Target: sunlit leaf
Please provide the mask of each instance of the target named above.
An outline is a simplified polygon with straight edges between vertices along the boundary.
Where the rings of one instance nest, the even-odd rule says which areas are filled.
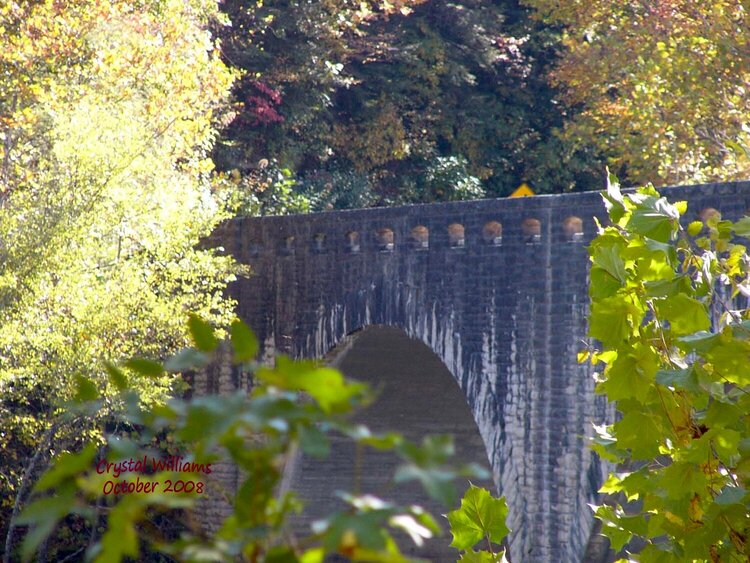
[[[447,514],[453,539],[451,545],[462,550],[470,549],[482,540],[487,539],[494,543],[501,543],[509,532],[506,523],[508,509],[504,498],[493,498],[488,490],[471,485],[462,498],[460,508]]]

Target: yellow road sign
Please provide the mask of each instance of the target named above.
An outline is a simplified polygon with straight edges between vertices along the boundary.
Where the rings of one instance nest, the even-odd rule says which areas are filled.
[[[509,197],[513,198],[522,197],[529,197],[535,195],[534,191],[531,189],[527,183],[523,182]]]

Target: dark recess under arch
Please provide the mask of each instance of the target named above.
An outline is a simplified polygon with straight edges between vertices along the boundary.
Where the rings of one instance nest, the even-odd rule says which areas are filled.
[[[378,393],[376,401],[355,419],[376,431],[395,430],[413,441],[419,441],[428,434],[453,434],[456,448],[455,462],[480,464],[490,474],[486,449],[463,393],[440,358],[423,343],[408,337],[403,330],[395,327],[377,325],[367,327],[349,336],[329,354],[328,360],[348,377],[369,383]],[[305,519],[296,523],[299,529],[343,506],[334,494],[336,490],[354,490],[355,448],[346,440],[334,439],[329,457],[322,460],[303,456],[297,459],[287,476],[289,485],[305,502]],[[398,540],[406,553],[433,561],[455,561],[459,552],[449,546],[451,537],[447,530],[447,521],[440,517],[447,509],[432,501],[416,483],[409,483],[388,491],[387,497],[405,504],[419,504],[430,510],[444,530],[442,537],[432,539],[419,550],[404,537]],[[401,461],[394,455],[367,449],[358,464],[361,468],[360,489],[362,493],[377,493],[393,474]],[[496,495],[496,486],[489,480],[472,479],[475,485],[485,487]],[[468,486],[468,480],[460,479],[455,483],[459,497]]]

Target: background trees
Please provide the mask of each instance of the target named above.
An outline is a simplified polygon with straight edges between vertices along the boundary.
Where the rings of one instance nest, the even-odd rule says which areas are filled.
[[[648,182],[671,184],[747,178],[750,167],[748,151],[750,104],[747,92],[750,81],[750,48],[746,31],[750,22],[747,3],[738,0],[629,2],[606,0],[582,3],[577,1],[524,0],[525,4],[533,6],[544,21],[564,27],[562,56],[551,75],[552,82],[562,88],[566,102],[578,110],[566,122],[564,138],[567,143],[596,147],[605,152],[612,167],[632,185]]]
[[[564,108],[554,100],[555,92],[547,85],[545,74],[555,55],[557,32],[528,18],[528,10],[513,2],[450,2],[435,0],[393,4],[372,2],[363,10],[361,3],[291,2],[274,0],[260,4],[242,1],[225,2],[222,7],[235,24],[222,30],[225,60],[247,71],[235,90],[237,117],[223,135],[214,154],[219,168],[239,170],[251,187],[268,190],[269,182],[254,180],[268,162],[290,170],[297,192],[305,195],[314,208],[359,206],[388,203],[437,201],[509,194],[524,179],[531,182],[539,193],[594,188],[600,175],[588,147],[570,149],[553,134],[554,128],[563,124]]]
[[[341,207],[507,195],[523,180],[542,193],[595,189],[603,182],[606,161],[629,186],[649,181],[670,184],[744,178],[748,169],[748,81],[747,6],[739,0],[645,2],[516,0],[451,2],[435,0],[388,3],[312,3],[274,0],[267,2],[228,1],[223,8],[236,25],[223,29],[225,61],[247,71],[236,90],[238,114],[214,154],[220,169],[239,171],[248,187],[262,193],[275,184],[254,178],[265,161],[288,170],[293,192],[302,195],[312,208]],[[434,168],[449,170],[447,186],[426,179]],[[458,184],[480,186],[474,190],[455,189]]]
[[[222,198],[211,187],[208,153],[233,75],[220,60],[206,25],[219,17],[215,4],[202,1],[116,2],[89,0],[73,4],[51,1],[6,3],[0,9],[0,32],[4,44],[0,52],[0,396],[2,516],[7,517],[24,476],[24,465],[36,450],[59,451],[91,438],[82,427],[47,436],[57,416],[60,402],[72,394],[76,375],[85,374],[106,389],[102,360],[118,361],[135,354],[157,358],[185,343],[184,317],[191,309],[219,322],[230,318],[231,304],[222,297],[222,289],[237,271],[230,260],[196,246],[228,212]],[[155,398],[169,389],[170,378],[149,381],[145,396]]]

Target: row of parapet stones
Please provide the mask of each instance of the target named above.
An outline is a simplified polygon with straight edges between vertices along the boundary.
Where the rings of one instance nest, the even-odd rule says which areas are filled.
[[[430,249],[430,236],[429,229],[421,224],[411,229],[408,239],[408,246],[417,251]],[[566,241],[571,242],[582,242],[584,235],[582,219],[571,215],[562,224],[562,231]],[[503,233],[502,224],[496,221],[490,221],[485,224],[482,230],[482,239],[485,244],[492,246],[501,246],[503,242]],[[541,242],[541,221],[531,218],[523,221],[521,225],[522,240],[528,244],[537,244]],[[388,228],[383,228],[373,232],[375,247],[382,252],[392,252],[395,247],[395,236],[393,230]],[[448,243],[451,248],[463,248],[466,244],[465,231],[464,226],[459,223],[453,223],[447,226]],[[361,249],[362,238],[359,231],[348,231],[345,236],[345,251],[352,253],[359,253]],[[312,236],[312,251],[323,252],[326,248],[326,234],[318,233]],[[290,254],[294,252],[295,244],[295,236],[286,236],[283,241],[281,249],[282,254]],[[251,252],[256,253],[260,250],[257,245]]]
[[[570,216],[562,222],[562,235],[565,242],[579,243],[584,240],[583,222],[579,217]],[[429,229],[421,224],[411,229],[408,239],[408,246],[415,251],[429,250],[430,245],[430,236]],[[541,240],[541,221],[530,217],[521,223],[522,240],[527,244],[539,244]],[[482,241],[489,246],[501,246],[503,242],[503,231],[502,224],[496,221],[488,221],[482,229]],[[395,237],[392,229],[382,228],[373,233],[375,248],[382,252],[392,252],[395,248]],[[453,223],[447,226],[448,243],[451,248],[459,249],[466,247],[465,229],[461,223]],[[346,233],[344,251],[355,254],[360,252],[362,239],[360,231],[350,231]],[[312,252],[324,252],[326,248],[326,234],[317,232],[312,238]],[[287,236],[283,240],[280,250],[280,254],[287,255],[294,253],[296,236]],[[712,216],[720,216],[720,212],[713,208],[705,208],[697,215],[704,223]],[[253,242],[250,252],[253,256],[260,252],[261,245]]]

